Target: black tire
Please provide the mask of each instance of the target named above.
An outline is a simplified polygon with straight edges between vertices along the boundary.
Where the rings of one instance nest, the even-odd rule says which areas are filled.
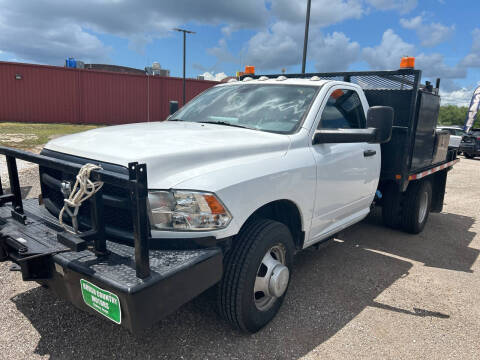
[[[464,152],[464,156],[468,159],[473,159],[475,156],[473,154],[465,153]]]
[[[431,182],[427,180],[415,181],[410,183],[406,192],[402,217],[402,229],[408,233],[417,234],[421,232],[424,228],[431,210],[432,194],[432,187]]]
[[[220,315],[234,327],[248,333],[255,333],[272,320],[280,308],[286,293],[286,290],[281,297],[273,299],[271,307],[267,310],[261,311],[257,308],[254,298],[254,285],[261,262],[268,250],[280,243],[285,249],[285,263],[291,274],[294,250],[293,240],[289,229],[282,223],[266,219],[259,219],[246,224],[235,240],[232,247],[225,256],[224,265],[224,275],[218,287],[217,301]]]
[[[392,182],[387,184],[383,189],[382,206],[382,213],[383,223],[387,226],[391,228],[396,229],[400,228],[401,224],[402,213],[403,199],[403,193],[401,193],[397,184]]]

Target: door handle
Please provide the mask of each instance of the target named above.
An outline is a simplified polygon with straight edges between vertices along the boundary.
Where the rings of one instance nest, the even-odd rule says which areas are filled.
[[[377,153],[376,152],[375,150],[367,149],[369,150],[365,150],[363,154],[364,154],[364,157],[368,157],[373,156]]]

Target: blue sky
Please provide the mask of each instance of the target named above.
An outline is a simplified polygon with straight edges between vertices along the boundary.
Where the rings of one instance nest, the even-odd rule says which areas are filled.
[[[175,27],[182,27],[198,32],[187,37],[187,76],[193,77],[206,72],[213,77],[220,73],[232,75],[246,64],[256,65],[258,73],[279,73],[283,67],[289,72],[300,72],[306,0],[178,0],[174,1],[158,0],[129,1],[125,0],[85,0],[81,2],[63,2],[52,0],[0,0],[0,60],[62,65],[66,57],[73,56],[86,62],[109,63],[140,68],[157,61],[174,76],[180,76],[182,69],[182,35],[170,30]],[[331,71],[397,68],[402,55],[417,56],[417,67],[422,69],[427,78],[442,77],[443,103],[465,104],[480,79],[480,27],[479,20],[480,1],[474,0],[312,0],[312,11],[307,71]]]

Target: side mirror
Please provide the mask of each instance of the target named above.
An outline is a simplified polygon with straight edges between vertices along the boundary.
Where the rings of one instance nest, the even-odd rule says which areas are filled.
[[[385,143],[390,141],[392,133],[393,122],[394,118],[394,111],[392,107],[384,106],[373,106],[375,107],[370,107],[367,113],[367,127],[376,129],[375,133],[376,135],[375,140],[371,142],[380,143]]]
[[[178,111],[179,107],[178,101],[169,101],[169,109],[170,115],[172,115]]]
[[[385,106],[376,106],[369,108],[367,115],[367,129],[324,129],[315,131],[313,141],[313,145],[325,143],[358,143],[362,142],[373,143],[384,143],[389,141],[391,137],[393,124],[394,114],[393,108]]]

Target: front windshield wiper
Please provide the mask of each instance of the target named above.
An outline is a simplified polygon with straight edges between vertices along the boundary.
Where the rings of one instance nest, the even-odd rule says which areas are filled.
[[[198,123],[212,124],[228,126],[241,128],[254,130],[252,128],[240,125],[234,124],[228,122],[222,121],[202,121]]]

